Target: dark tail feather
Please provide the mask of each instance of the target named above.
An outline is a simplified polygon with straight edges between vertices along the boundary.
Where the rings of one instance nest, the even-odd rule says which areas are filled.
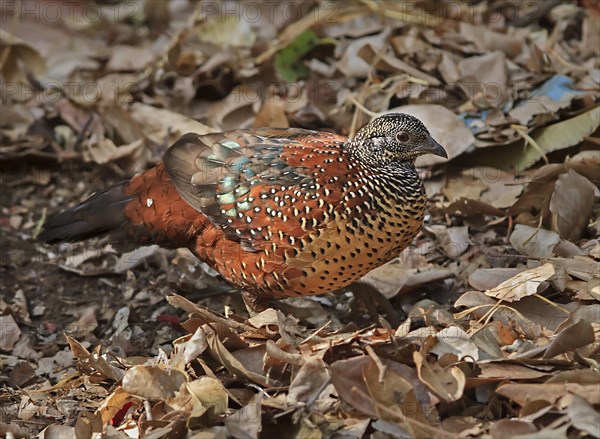
[[[43,226],[42,232],[38,235],[37,239],[46,243],[73,242],[83,240],[102,235],[120,228],[126,225],[128,221],[125,215],[125,205],[133,199],[132,195],[124,193],[124,189],[128,182],[123,182],[94,195],[79,205],[65,210],[49,218]]]

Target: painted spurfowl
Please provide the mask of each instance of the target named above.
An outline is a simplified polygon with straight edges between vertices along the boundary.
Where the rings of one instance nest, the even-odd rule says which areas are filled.
[[[229,282],[240,289],[249,308],[256,311],[265,307],[269,299],[321,294],[336,290],[357,280],[371,270],[397,257],[416,235],[422,225],[426,203],[423,187],[414,165],[416,158],[424,153],[447,157],[446,152],[431,136],[421,121],[409,115],[394,113],[379,117],[359,130],[353,139],[331,133],[296,129],[271,129],[238,130],[204,135],[186,134],[170,147],[161,163],[130,180],[109,188],[52,217],[46,222],[38,239],[50,243],[81,240],[108,233],[118,250],[153,244],[168,248],[187,247],[199,258],[214,268]]]

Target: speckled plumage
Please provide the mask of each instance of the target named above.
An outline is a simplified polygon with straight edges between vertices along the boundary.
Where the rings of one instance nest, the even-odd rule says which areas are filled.
[[[149,244],[154,243],[167,247],[187,246],[200,258],[220,272],[226,280],[243,290],[248,298],[275,298],[320,294],[341,288],[358,279],[374,268],[394,258],[410,243],[421,227],[426,203],[422,185],[414,166],[415,157],[424,153],[445,154],[418,119],[404,114],[391,114],[376,119],[361,129],[352,140],[335,134],[297,129],[273,129],[239,130],[206,135],[186,134],[168,150],[162,163],[134,178],[128,183],[104,192],[104,204],[113,190],[114,205],[120,208],[115,240],[119,243]],[[41,238],[46,241],[75,240],[98,234],[98,228],[69,235],[67,210],[48,222]]]

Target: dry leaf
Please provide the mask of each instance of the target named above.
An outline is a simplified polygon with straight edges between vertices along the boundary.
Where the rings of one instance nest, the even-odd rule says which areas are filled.
[[[203,331],[205,332],[210,352],[213,357],[230,371],[238,376],[246,378],[262,386],[275,386],[279,383],[274,379],[269,379],[263,374],[248,369],[233,355],[228,351],[216,333],[211,328],[204,324]]]
[[[139,365],[128,369],[122,379],[122,387],[125,392],[138,397],[150,400],[165,400],[174,396],[176,391],[178,391],[182,384],[186,382],[186,377],[184,373],[175,369],[169,369],[157,366],[147,366]]]
[[[11,314],[7,315],[0,315],[0,327],[2,334],[0,337],[0,350],[7,351],[11,351],[19,339],[21,335],[21,330]]]
[[[130,106],[130,113],[132,117],[142,128],[144,135],[156,144],[171,144],[185,133],[192,132],[199,134],[205,134],[216,131],[215,130],[194,120],[175,112],[165,109],[156,108],[146,104],[136,102]]]
[[[486,54],[464,58],[457,64],[461,75],[460,84],[464,91],[474,104],[481,108],[490,108],[488,107],[500,108],[508,97],[507,90],[508,75],[507,62],[504,52],[496,51]]]
[[[372,65],[376,57],[385,50],[386,42],[390,35],[390,29],[384,29],[381,33],[371,36],[361,38],[353,41],[344,47],[343,54],[337,64],[338,70],[351,77],[362,78],[367,77],[372,69]]]
[[[17,82],[26,82],[26,73],[27,69],[35,75],[41,75],[46,69],[46,63],[44,59],[34,47],[25,41],[8,32],[0,28],[0,58],[2,60],[0,73],[4,76],[4,80],[8,83]],[[21,62],[26,67],[26,72],[22,70]]]
[[[511,58],[513,58],[520,54],[525,45],[525,41],[524,36],[503,34],[492,30],[489,27],[480,25],[474,25],[464,22],[460,22],[460,34],[477,46],[481,51],[502,51]]]
[[[440,281],[452,277],[453,273],[449,270],[432,266],[421,267],[417,268],[406,268],[401,259],[396,260],[375,269],[366,274],[358,283],[364,283],[374,288],[384,296],[389,299],[400,293],[405,293],[431,282]]]
[[[457,356],[459,361],[468,356],[472,360],[476,361],[479,359],[477,346],[471,341],[469,335],[461,328],[457,326],[451,326],[453,327],[445,328],[436,334],[437,343],[429,350],[440,357],[448,352]]]
[[[39,434],[38,439],[63,439],[69,437],[75,437],[74,427],[62,425],[52,424],[47,427]]]
[[[485,291],[487,296],[503,300],[509,302],[517,301],[523,298],[537,293],[540,285],[555,275],[554,265],[547,263],[538,267],[528,270],[526,270],[503,282],[495,288]]]
[[[591,258],[582,256],[577,256],[568,259],[566,258],[555,258],[551,259],[551,262],[558,267],[565,269],[569,275],[585,281],[589,281],[597,277],[598,277],[598,263]]]
[[[582,320],[562,330],[551,342],[548,346],[544,354],[543,358],[552,358],[565,352],[569,352],[594,342],[595,338],[594,329],[590,323]]]
[[[560,241],[560,237],[556,232],[550,231],[540,228],[536,228],[521,224],[517,224],[513,232],[510,237],[510,241],[514,248],[522,254],[528,256],[540,258],[548,258],[553,256],[555,247]]]
[[[451,180],[447,181],[446,185],[442,191],[442,192],[451,203],[462,198],[473,199],[478,199],[483,192],[488,189],[488,185],[478,179],[470,179],[470,181],[466,181],[462,177],[461,179]]]
[[[209,123],[220,130],[229,130],[250,128],[254,120],[256,112],[260,103],[260,97],[255,87],[245,86],[238,86],[224,99],[212,105],[209,114]]]
[[[594,384],[582,385],[575,383],[551,383],[529,384],[506,383],[499,386],[495,392],[510,399],[522,406],[533,401],[546,401],[552,404],[556,403],[558,400],[568,393],[573,393],[582,397],[592,404],[596,404],[600,403],[600,384]]]
[[[291,381],[288,393],[288,402],[293,404],[300,402],[309,405],[316,401],[322,391],[330,381],[330,374],[326,364],[322,359],[316,357],[312,357],[305,362],[297,373],[293,380]]]
[[[577,428],[588,433],[595,438],[600,438],[600,424],[598,421],[598,413],[584,398],[574,395],[572,403],[567,407],[567,414],[571,420],[572,424]]]
[[[152,62],[154,61],[155,55],[152,51],[147,48],[127,45],[116,45],[111,48],[111,56],[106,67],[107,71],[116,72],[138,71],[142,70]]]
[[[192,411],[190,415],[190,422],[206,415],[214,420],[227,413],[228,401],[228,395],[223,385],[220,380],[206,376],[202,376],[186,384],[187,390],[192,397]]]
[[[261,413],[261,406],[262,394],[258,393],[243,407],[225,419],[225,425],[232,436],[237,439],[258,439],[259,435],[262,430]]]
[[[420,379],[435,395],[448,402],[458,400],[462,397],[466,381],[465,376],[461,369],[456,366],[451,367],[446,369],[439,364],[430,362],[419,352],[414,352],[413,357],[417,370]]]
[[[252,30],[251,22],[247,20],[241,20],[234,14],[227,13],[222,15],[220,20],[209,20],[199,25],[195,28],[195,32],[200,41],[214,44],[224,50],[233,47],[251,47],[256,39],[256,35]]]
[[[552,196],[550,203],[550,210],[553,215],[553,229],[558,232],[561,238],[575,242],[580,238],[589,221],[592,210],[596,187],[588,180],[571,169],[567,173],[561,174],[556,183],[556,188]]]
[[[331,380],[341,398],[358,410],[372,417],[378,417],[383,416],[387,419],[393,419],[397,422],[403,420],[406,415],[423,422],[424,418],[420,417],[421,411],[425,411],[431,403],[422,384],[418,383],[417,377],[414,371],[406,366],[389,360],[384,360],[384,371],[378,369],[374,361],[368,356],[360,356],[349,359],[336,361],[331,366]],[[405,414],[403,410],[409,411]]]
[[[498,381],[509,380],[534,380],[548,375],[548,373],[521,365],[504,362],[496,362],[492,363],[484,363],[479,365],[480,370],[481,370],[477,377],[480,378],[484,378],[493,379]]]
[[[493,439],[503,439],[509,437],[518,437],[532,433],[537,432],[537,429],[533,423],[508,419],[501,419],[501,420],[494,422],[490,428],[490,433]]]
[[[123,390],[121,386],[118,386],[110,395],[110,396],[105,399],[97,410],[96,413],[100,415],[102,420],[103,425],[109,424],[112,419],[131,398],[129,394]]]
[[[468,226],[456,227],[448,227],[440,225],[432,225],[426,229],[429,230],[436,235],[440,244],[442,250],[450,259],[455,259],[467,251],[471,243],[468,231]]]
[[[263,104],[260,110],[256,115],[255,121],[252,125],[253,128],[265,127],[288,128],[290,125],[285,112],[285,102],[277,96],[271,96]]]
[[[508,268],[500,267],[498,268],[479,268],[469,275],[469,284],[474,288],[481,290],[491,289],[497,286],[501,283],[511,278],[525,270],[521,268]]]

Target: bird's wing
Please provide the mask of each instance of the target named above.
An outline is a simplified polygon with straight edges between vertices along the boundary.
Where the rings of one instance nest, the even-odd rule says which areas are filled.
[[[340,209],[352,168],[347,151],[342,147],[348,138],[334,134],[297,129],[269,129],[239,130],[203,135],[190,133],[183,136],[168,150],[164,158],[166,168],[181,197],[192,207],[205,215],[215,224],[221,227],[229,239],[242,241],[249,248],[264,248],[264,244],[299,238],[324,224],[327,220],[329,206]]]

